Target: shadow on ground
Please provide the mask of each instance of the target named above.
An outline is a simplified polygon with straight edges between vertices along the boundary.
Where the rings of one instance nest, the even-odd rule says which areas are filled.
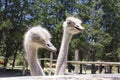
[[[0,69],[0,78],[5,77],[14,77],[23,76],[23,74],[22,70],[12,69],[14,70],[10,69],[5,69],[7,70]],[[29,71],[28,70],[27,75],[29,75]]]

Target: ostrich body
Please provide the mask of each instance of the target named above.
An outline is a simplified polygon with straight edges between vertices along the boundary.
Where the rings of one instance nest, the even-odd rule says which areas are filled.
[[[62,41],[59,53],[56,66],[55,75],[63,75],[65,71],[67,59],[69,44],[71,39],[73,35],[77,34],[84,30],[84,27],[81,26],[82,21],[77,18],[73,17],[68,17],[64,23],[63,24],[64,29]]]
[[[24,37],[24,47],[26,54],[25,56],[27,61],[30,68],[31,77],[32,76],[41,76],[45,75],[45,74],[42,69],[40,65],[39,64],[37,53],[38,49],[41,48],[45,48],[51,51],[56,51],[56,49],[52,44],[50,41],[51,36],[49,32],[45,29],[40,26],[35,26],[37,27],[33,27],[27,31]]]

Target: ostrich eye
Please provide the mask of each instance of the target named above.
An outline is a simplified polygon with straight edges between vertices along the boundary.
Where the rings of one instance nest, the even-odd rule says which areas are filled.
[[[40,42],[43,44],[45,44],[45,40],[41,39]]]
[[[67,20],[67,24],[71,24],[71,20]]]

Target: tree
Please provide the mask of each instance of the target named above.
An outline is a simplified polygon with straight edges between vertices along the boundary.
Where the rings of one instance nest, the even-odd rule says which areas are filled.
[[[117,1],[112,0],[106,1],[108,0],[104,0],[103,2],[102,0],[103,7],[102,8],[105,14],[103,16],[104,23],[103,26],[105,30],[105,32],[109,33],[112,37],[112,42],[111,40],[110,44],[105,46],[105,50],[104,50],[106,54],[105,57],[109,57],[108,58],[108,61],[118,61],[118,57],[117,56],[118,54],[116,52],[117,50],[120,46],[120,41],[119,37],[120,33],[119,31],[120,31],[119,25],[120,19],[120,7],[119,3],[120,5],[120,0],[115,0]],[[110,57],[111,55],[111,58],[109,58]],[[110,59],[113,58],[115,59]]]
[[[28,4],[29,4],[27,0],[23,1],[25,2],[20,1],[22,0],[18,1],[4,0],[6,1],[1,1],[1,7],[0,5],[1,10],[0,12],[2,16],[0,18],[0,27],[1,37],[1,41],[0,39],[1,45],[3,47],[1,47],[3,55],[5,56],[4,61],[4,66],[5,70],[8,62],[9,57],[13,55],[16,55],[19,50],[19,53],[22,49],[22,40],[23,32],[24,32],[26,28],[24,24],[26,21],[26,23],[30,21],[26,20],[26,16],[24,15],[29,14],[24,11],[27,10],[28,10],[26,6],[28,6]]]

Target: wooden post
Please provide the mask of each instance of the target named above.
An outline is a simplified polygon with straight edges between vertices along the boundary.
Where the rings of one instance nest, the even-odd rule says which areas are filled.
[[[112,66],[110,65],[106,65],[106,73],[112,73]]]
[[[49,65],[50,69],[49,75],[53,74],[52,73],[52,64],[53,56],[53,52],[51,52],[50,55],[50,67]]]
[[[75,61],[78,61],[79,59],[79,50],[77,48],[75,51]],[[78,66],[78,64],[75,64],[75,69],[74,73],[77,74],[79,69]]]

